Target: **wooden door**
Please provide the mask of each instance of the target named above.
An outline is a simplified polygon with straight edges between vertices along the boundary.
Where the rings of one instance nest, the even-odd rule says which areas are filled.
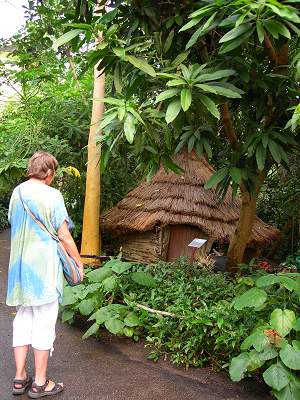
[[[192,226],[186,225],[170,225],[170,236],[167,257],[167,261],[173,261],[177,258],[181,256],[187,256],[191,260],[193,256],[195,249],[191,247],[188,247],[188,245],[193,239],[198,238],[206,238],[201,232],[198,228]]]

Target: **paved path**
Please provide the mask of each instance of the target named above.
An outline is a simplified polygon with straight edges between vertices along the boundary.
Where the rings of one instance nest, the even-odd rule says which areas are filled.
[[[106,334],[99,340],[92,338],[82,342],[82,330],[58,322],[57,331],[57,337],[54,354],[49,363],[49,375],[55,379],[64,381],[66,389],[63,393],[55,397],[48,397],[59,400],[199,400],[229,400],[233,399],[250,400],[267,400],[268,396],[264,388],[251,380],[238,384],[233,384],[225,374],[214,373],[209,369],[196,369],[192,368],[187,371],[182,368],[171,366],[169,362],[161,360],[156,364],[146,359],[148,350],[144,348],[142,343],[133,344],[129,339],[112,337]],[[11,384],[14,373],[13,359],[10,347],[12,338],[11,327],[15,309],[4,306],[9,248],[9,231],[0,232],[0,400],[10,400],[14,398],[11,394]],[[29,371],[32,375],[32,354],[29,358]],[[19,400],[27,399],[27,396],[18,396]]]

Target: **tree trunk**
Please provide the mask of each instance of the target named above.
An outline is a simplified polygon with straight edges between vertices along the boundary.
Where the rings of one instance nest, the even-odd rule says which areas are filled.
[[[88,255],[100,255],[101,243],[99,222],[100,218],[100,162],[101,146],[96,144],[97,137],[99,141],[100,132],[98,130],[99,122],[103,116],[104,108],[104,104],[99,100],[104,98],[105,84],[105,77],[104,73],[100,76],[96,66],[94,69],[94,82],[93,99],[91,123],[90,128],[88,144],[88,158],[86,182],[86,188],[84,210],[81,249],[81,254]],[[85,256],[83,261],[87,262],[92,261]]]
[[[287,232],[288,232],[291,230],[293,222],[293,218],[290,216],[285,224],[281,230],[280,235],[273,245],[268,254],[268,258],[269,258],[273,259],[277,252],[281,246],[283,242],[285,236]]]
[[[236,273],[239,269],[238,264],[243,262],[243,258],[246,247],[250,237],[253,225],[256,215],[256,204],[257,198],[255,194],[250,195],[250,193],[242,186],[241,193],[242,201],[239,220],[234,234],[231,239],[227,255],[226,270],[231,273]]]

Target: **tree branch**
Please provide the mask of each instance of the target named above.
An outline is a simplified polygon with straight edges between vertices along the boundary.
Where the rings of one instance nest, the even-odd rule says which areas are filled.
[[[223,123],[224,129],[225,134],[234,149],[238,149],[238,140],[232,122],[229,109],[228,102],[227,102],[220,105],[220,110]]]

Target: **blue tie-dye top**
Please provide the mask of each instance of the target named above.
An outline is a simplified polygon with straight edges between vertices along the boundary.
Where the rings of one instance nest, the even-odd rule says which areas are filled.
[[[58,229],[64,221],[69,219],[62,195],[59,191],[45,184],[30,180],[21,184],[13,191],[10,202],[8,218],[11,225],[11,249],[9,266],[7,295],[6,304],[10,306],[34,306],[46,304],[55,301],[58,297],[61,302],[63,287],[63,279],[62,266],[57,253],[57,242],[35,222],[25,210],[19,197],[19,188],[23,200],[38,220],[42,222],[51,233],[56,234]]]

